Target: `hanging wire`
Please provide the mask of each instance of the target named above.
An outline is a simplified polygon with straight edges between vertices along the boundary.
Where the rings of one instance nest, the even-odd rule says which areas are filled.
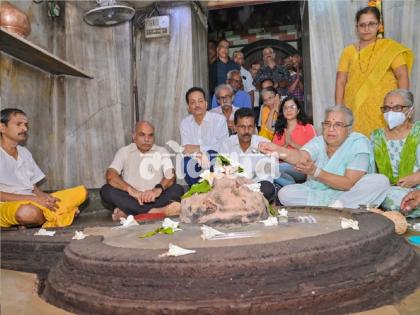
[[[134,19],[134,23],[137,27],[139,29],[144,29],[145,25],[145,19],[150,18],[155,16],[159,16],[161,15],[157,2],[154,2],[151,9],[149,10],[137,10]]]

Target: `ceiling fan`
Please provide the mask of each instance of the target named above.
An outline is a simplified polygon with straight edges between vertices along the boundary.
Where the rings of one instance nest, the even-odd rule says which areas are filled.
[[[132,19],[135,13],[135,9],[125,4],[118,3],[114,0],[96,0],[97,7],[85,12],[84,16],[84,20],[87,24],[95,26],[110,26],[119,24],[128,21]]]

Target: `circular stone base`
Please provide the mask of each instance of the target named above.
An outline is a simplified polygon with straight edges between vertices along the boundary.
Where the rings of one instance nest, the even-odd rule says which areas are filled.
[[[159,226],[151,224],[125,229],[96,230],[106,236],[92,236],[80,241],[73,241],[65,250],[64,257],[50,272],[43,295],[48,302],[80,314],[339,314],[364,310],[397,300],[413,291],[419,285],[420,271],[418,257],[404,239],[394,233],[394,224],[383,216],[362,211],[310,207],[304,208],[289,208],[290,224],[273,227],[264,227],[259,223],[242,226],[216,226],[221,231],[259,231],[258,237],[243,239],[203,241],[198,226],[181,225],[183,231],[170,235],[158,235],[143,240],[138,237]],[[169,243],[198,251],[194,254],[176,257],[158,257],[168,250]],[[351,218],[359,221],[360,230],[342,230],[340,226],[341,217]],[[295,222],[294,217],[312,214],[317,220],[317,224],[303,224]],[[84,233],[93,234],[93,229]]]

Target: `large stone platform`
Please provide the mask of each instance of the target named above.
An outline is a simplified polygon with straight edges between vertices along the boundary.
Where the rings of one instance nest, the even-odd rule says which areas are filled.
[[[204,241],[200,239],[199,227],[184,225],[182,231],[172,235],[161,235],[139,240],[139,236],[156,228],[158,224],[149,224],[124,230],[104,228],[92,228],[84,230],[89,234],[100,234],[104,236],[92,236],[80,241],[73,241],[65,248],[63,257],[52,269],[48,275],[42,295],[48,302],[78,314],[314,314],[341,314],[369,309],[398,300],[412,292],[419,285],[420,271],[419,258],[403,238],[394,233],[393,224],[382,216],[362,211],[356,211],[315,208],[295,209],[288,212],[293,216],[311,213],[320,222],[315,225],[294,223],[284,226],[265,228],[260,223],[243,226],[216,227],[224,231],[260,230],[259,236],[254,238],[218,241]],[[177,257],[159,257],[167,248],[169,243],[197,250],[196,254]],[[341,230],[339,224],[341,216],[359,220],[360,230]]]

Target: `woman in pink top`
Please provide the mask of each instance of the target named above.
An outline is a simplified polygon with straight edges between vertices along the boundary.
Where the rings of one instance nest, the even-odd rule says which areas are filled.
[[[309,123],[309,119],[305,113],[302,106],[295,97],[288,96],[281,103],[279,116],[275,125],[275,133],[272,142],[278,145],[291,149],[295,149],[299,150],[306,143],[316,136],[315,128]],[[301,182],[306,181],[306,175],[296,171],[294,167],[290,163],[281,162],[279,165],[280,176],[274,180],[279,185],[284,186]]]

